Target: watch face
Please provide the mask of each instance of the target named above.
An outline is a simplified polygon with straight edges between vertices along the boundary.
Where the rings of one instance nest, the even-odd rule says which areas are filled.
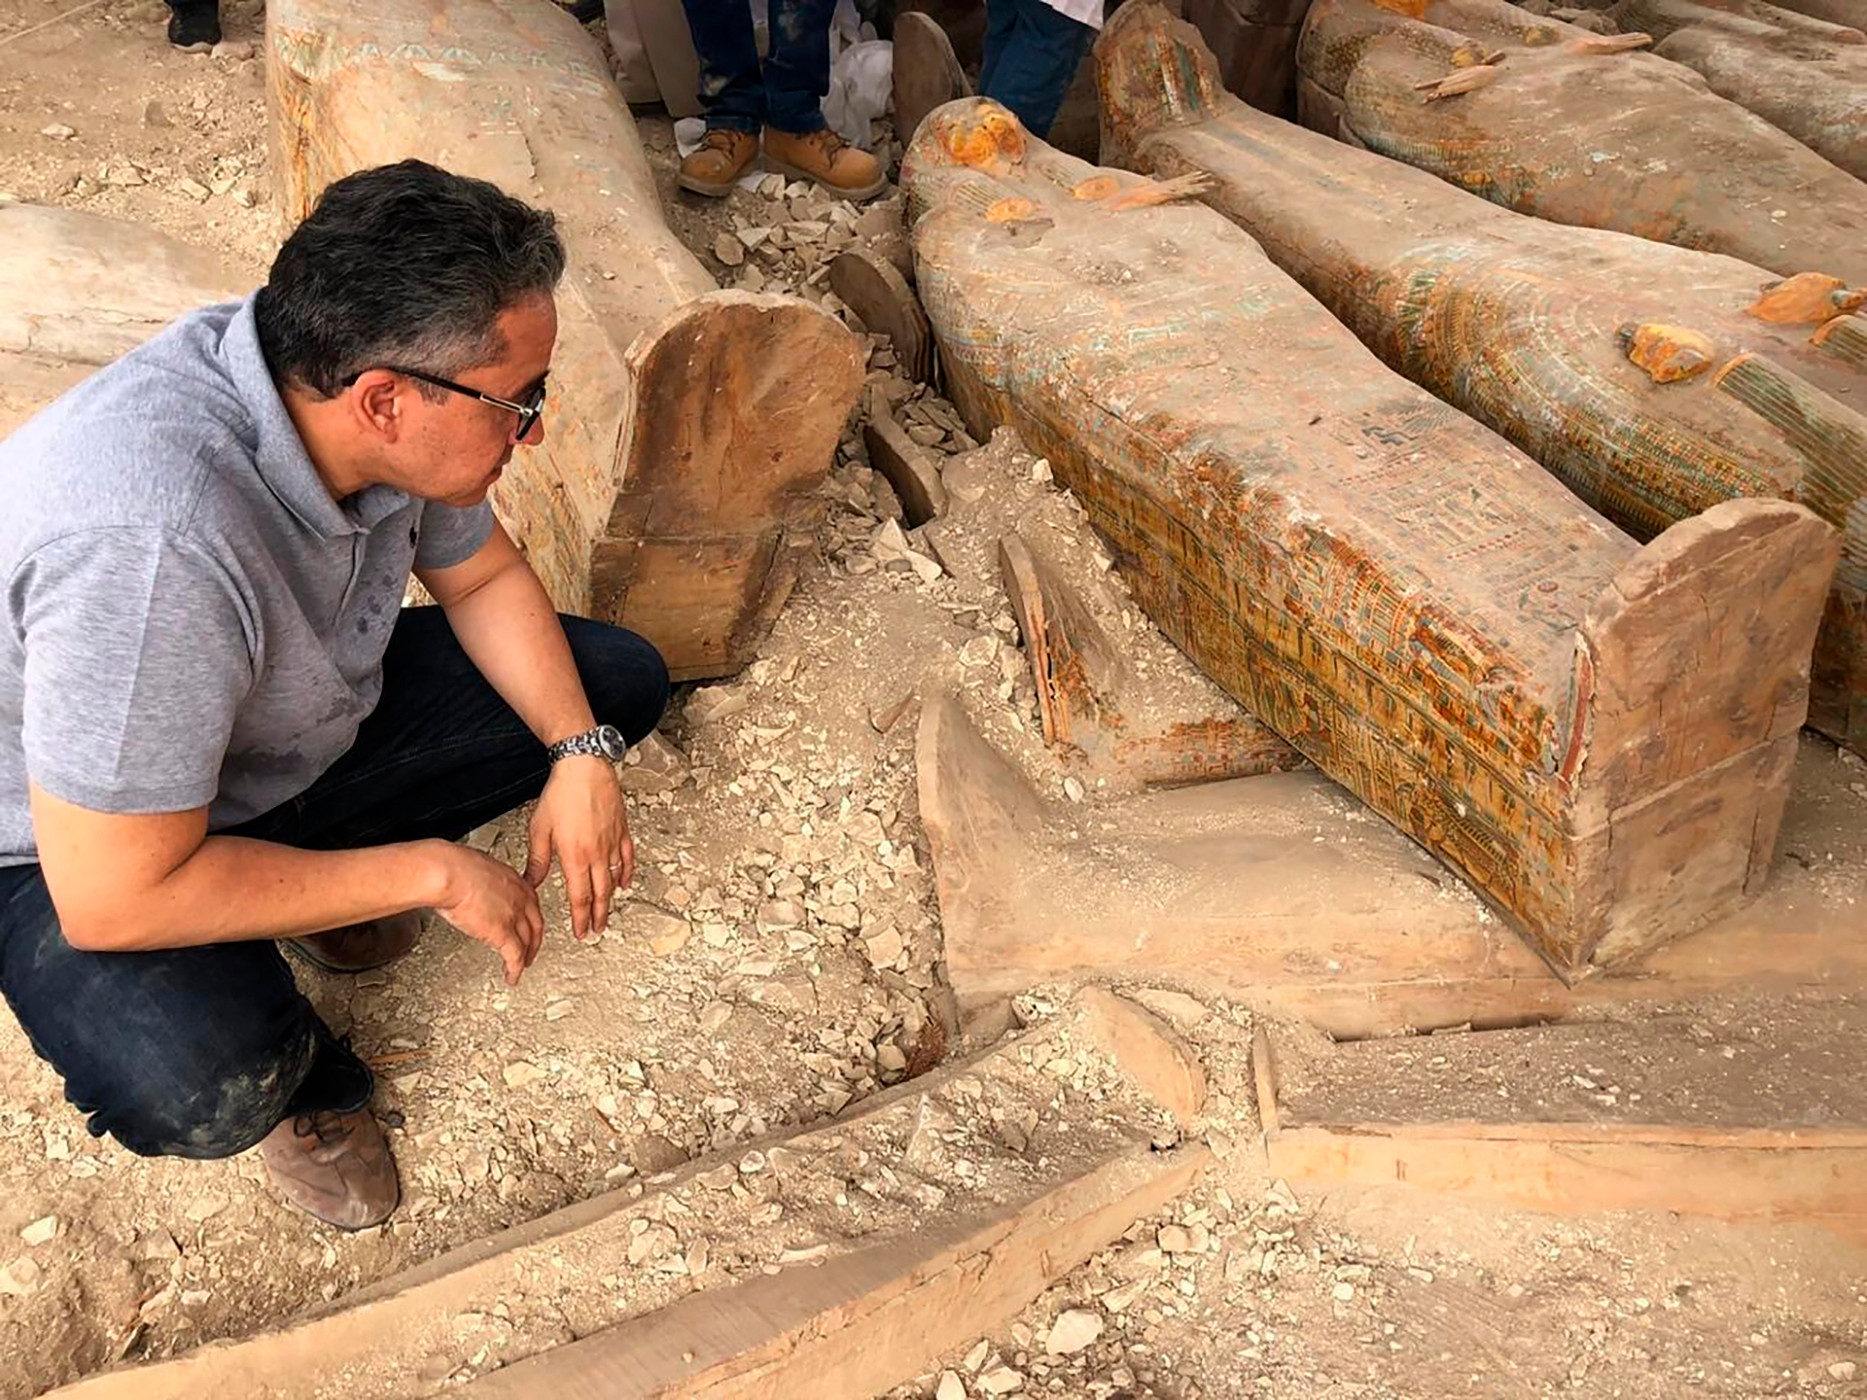
[[[620,761],[627,755],[627,743],[620,731],[613,726],[605,725],[598,728],[596,736],[603,755],[612,762]]]

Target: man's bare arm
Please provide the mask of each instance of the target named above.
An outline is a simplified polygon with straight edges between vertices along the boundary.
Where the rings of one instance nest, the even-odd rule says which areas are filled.
[[[589,730],[595,723],[558,616],[543,586],[504,528],[496,522],[486,543],[470,558],[448,569],[416,571],[418,579],[442,607],[458,641],[486,680],[543,743],[547,745]]]
[[[449,569],[418,572],[418,577],[442,606],[458,641],[478,670],[543,743],[549,744],[589,730],[595,722],[565,634],[543,585],[505,531],[496,523],[486,544],[470,558]],[[614,894],[633,880],[634,851],[620,789],[606,758],[578,755],[555,764],[532,820],[527,878],[535,887],[547,876],[554,853],[563,872],[575,937],[588,938],[605,927]]]
[[[528,889],[508,867],[448,842],[431,840],[342,851],[311,851],[245,838],[208,835],[206,809],[155,815],[105,814],[72,805],[32,785],[31,806],[39,861],[66,940],[83,951],[134,952],[265,938],[292,937],[427,906],[439,909],[464,932],[494,947],[505,962],[508,981],[514,982],[536,952],[543,930]]]

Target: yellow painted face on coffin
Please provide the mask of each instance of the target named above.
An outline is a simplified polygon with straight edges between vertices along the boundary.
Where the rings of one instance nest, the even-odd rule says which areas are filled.
[[[970,116],[954,121],[946,133],[945,142],[948,155],[957,164],[988,171],[1020,163],[1026,154],[1027,142],[1023,129],[1009,112],[995,105],[981,104]]]

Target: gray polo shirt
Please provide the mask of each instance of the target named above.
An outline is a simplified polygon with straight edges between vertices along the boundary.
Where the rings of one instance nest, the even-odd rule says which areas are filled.
[[[82,808],[114,813],[159,813],[209,806],[210,830],[237,824],[300,794],[347,749],[381,694],[381,661],[413,567],[444,568],[469,558],[490,536],[490,508],[448,508],[378,485],[336,502],[308,459],[264,362],[250,299],[196,311],[69,392],[0,443],[0,866],[34,859],[27,781]]]

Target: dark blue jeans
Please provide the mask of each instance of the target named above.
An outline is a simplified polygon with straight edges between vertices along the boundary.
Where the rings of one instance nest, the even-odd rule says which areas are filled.
[[[1065,16],[1040,0],[989,0],[979,93],[1008,107],[1030,134],[1046,138],[1095,31],[1092,27]]]
[[[826,126],[821,104],[830,87],[829,33],[836,0],[769,0],[770,49],[761,67],[748,0],[682,0],[700,65],[700,97],[709,127],[758,134],[764,125],[795,134],[814,132]]]
[[[0,987],[39,1055],[53,1065],[95,1136],[108,1132],[137,1154],[213,1158],[245,1151],[291,1114],[362,1107],[374,1088],[369,1070],[333,1037],[301,994],[276,944],[268,939],[153,952],[99,953],[74,950],[64,939],[38,865],[0,868]],[[333,850],[427,838],[454,839],[539,794],[549,771],[545,749],[466,658],[439,608],[404,609],[386,651],[382,697],[351,749],[299,797],[227,833],[310,849]],[[597,722],[615,725],[635,744],[655,728],[670,692],[666,667],[650,643],[623,629],[575,618],[563,620]]]

